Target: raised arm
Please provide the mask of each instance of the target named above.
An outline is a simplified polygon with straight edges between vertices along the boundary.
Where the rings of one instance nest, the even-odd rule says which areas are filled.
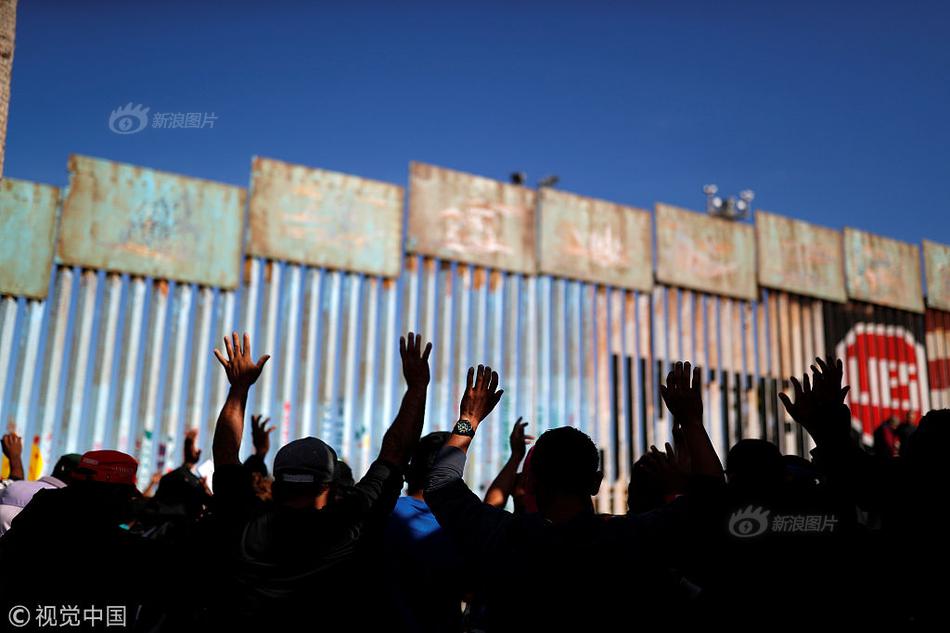
[[[666,405],[673,417],[674,427],[679,426],[683,432],[683,441],[688,448],[692,473],[722,479],[724,475],[722,465],[703,424],[702,380],[700,367],[692,368],[690,363],[677,362],[667,377],[666,384],[660,386],[661,394]]]
[[[524,434],[527,424],[519,417],[514,426],[509,438],[511,453],[509,458],[486,492],[484,503],[496,507],[503,508],[515,487],[517,480],[517,470],[527,451],[527,444],[534,440],[533,436]]]
[[[511,514],[498,507],[486,504],[469,489],[462,478],[468,448],[478,426],[497,404],[503,392],[497,389],[499,376],[489,367],[480,365],[477,370],[471,367],[468,371],[466,386],[460,405],[460,417],[430,472],[424,493],[425,500],[435,515],[440,525],[458,542],[477,559],[494,540],[494,536],[512,518]]]
[[[427,343],[423,349],[421,336],[410,332],[406,337],[400,337],[400,351],[403,373],[407,387],[395,420],[384,435],[378,459],[402,468],[406,467],[423,428],[427,387],[430,380],[428,360],[432,347],[431,343]]]
[[[842,386],[843,378],[843,365],[840,359],[829,358],[825,361],[816,357],[817,366],[811,365],[813,378],[811,382],[806,372],[801,381],[794,377],[790,378],[794,391],[795,399],[794,403],[786,393],[780,393],[779,397],[790,416],[810,434],[818,447],[824,450],[840,449],[850,444],[850,410],[844,401],[850,387]]]
[[[24,479],[24,470],[22,460],[23,441],[21,437],[12,431],[2,436],[2,451],[9,463],[9,479],[14,481]]]
[[[212,447],[215,468],[225,465],[240,464],[239,452],[243,430],[246,403],[249,390],[259,377],[263,368],[270,356],[265,354],[255,362],[251,355],[249,334],[245,333],[242,346],[235,331],[230,337],[223,337],[227,357],[215,348],[214,353],[226,372],[230,387],[226,400],[219,415],[215,428]]]
[[[467,374],[466,385],[460,404],[460,416],[446,445],[456,447],[466,453],[477,428],[483,419],[488,416],[497,404],[505,391],[498,389],[498,374],[488,366],[479,365],[477,369],[470,367]]]
[[[190,469],[194,467],[199,463],[202,450],[196,447],[198,432],[198,428],[193,428],[186,431],[183,450],[183,464],[186,468]]]
[[[252,431],[251,433],[254,451],[244,462],[245,466],[256,472],[260,472],[267,476],[267,468],[265,460],[270,447],[270,433],[276,428],[272,425],[267,427],[270,417],[266,418],[261,414],[251,415]]]

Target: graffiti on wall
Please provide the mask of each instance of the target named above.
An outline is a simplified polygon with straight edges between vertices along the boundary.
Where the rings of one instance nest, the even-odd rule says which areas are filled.
[[[737,298],[754,299],[757,295],[755,264],[755,235],[752,225],[733,222],[658,203],[656,209],[657,253],[657,280],[668,284]]]
[[[531,189],[420,163],[412,163],[410,169],[410,194],[407,248],[409,252],[522,273],[535,273],[535,192]]]
[[[941,310],[950,311],[950,246],[937,243],[927,240],[923,240],[923,248],[927,289],[927,306]]]
[[[846,227],[844,234],[846,277],[848,293],[852,298],[881,305],[922,313],[924,309],[921,288],[920,254],[917,246]]]
[[[401,260],[402,212],[403,189],[399,186],[349,175],[291,164],[264,158],[255,158],[253,162],[249,207],[250,237],[248,251],[251,255],[292,262],[390,277],[398,276]]]
[[[762,211],[756,211],[756,224],[758,279],[762,286],[779,289],[798,294],[841,302],[847,300],[842,257],[842,238],[839,232],[812,224]]]
[[[53,257],[53,246],[60,189],[52,186],[6,178],[0,181],[0,295],[22,296],[39,299],[45,298],[48,288]]]
[[[242,239],[244,191],[240,188],[118,163],[73,155],[69,160],[70,188],[64,204],[57,252],[61,261],[68,264],[228,288],[237,287]]]
[[[568,278],[637,290],[650,290],[653,286],[651,220],[649,212],[600,200],[545,188],[540,193],[539,267],[541,272]]]
[[[915,423],[930,407],[926,355],[923,343],[922,323],[919,317],[910,313],[856,302],[846,304],[825,304],[825,325],[831,352],[844,361],[845,382],[852,387],[847,399],[852,411],[853,424],[865,442],[870,443],[874,430],[892,415],[902,420],[908,417]]]

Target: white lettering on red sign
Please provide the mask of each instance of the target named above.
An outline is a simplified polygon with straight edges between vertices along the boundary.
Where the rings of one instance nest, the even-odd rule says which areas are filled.
[[[875,429],[892,415],[902,420],[909,415],[915,424],[926,406],[923,400],[928,389],[923,347],[905,327],[875,323],[856,323],[836,347],[836,356],[845,360],[845,381],[851,388],[848,398],[854,427],[862,433],[865,442],[870,443]]]

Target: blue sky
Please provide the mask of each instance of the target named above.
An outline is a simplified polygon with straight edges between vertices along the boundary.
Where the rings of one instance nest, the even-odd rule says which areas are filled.
[[[701,209],[703,184],[715,181],[726,194],[748,187],[756,190],[758,207],[838,228],[849,225],[916,243],[923,237],[950,244],[950,201],[946,193],[950,164],[950,5],[934,3],[684,2],[495,2],[463,3],[380,2],[132,2],[20,1],[5,172],[12,177],[65,185],[68,154],[83,153],[246,186],[253,154],[405,184],[409,160],[420,160],[503,179],[513,170],[527,171],[531,183],[550,172],[560,176],[563,189],[642,207],[661,201]],[[127,102],[147,105],[152,112],[202,112],[216,115],[214,129],[150,129],[124,137],[108,130],[109,112]]]

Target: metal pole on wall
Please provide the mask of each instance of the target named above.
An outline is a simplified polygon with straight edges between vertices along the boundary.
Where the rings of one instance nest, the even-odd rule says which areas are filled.
[[[3,173],[6,133],[14,48],[17,0],[0,0],[0,178]]]

